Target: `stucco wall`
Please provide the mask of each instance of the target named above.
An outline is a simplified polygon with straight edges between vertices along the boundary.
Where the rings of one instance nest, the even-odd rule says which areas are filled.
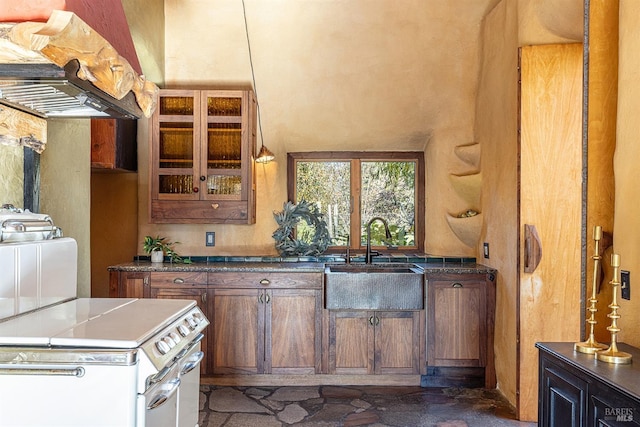
[[[640,121],[637,117],[640,113],[640,37],[640,27],[637,23],[637,18],[640,14],[640,3],[636,0],[620,0],[619,74],[619,85],[617,135],[616,149],[614,157],[615,191],[614,250],[621,258],[621,269],[631,271],[631,301],[617,299],[621,307],[619,311],[621,318],[618,323],[620,329],[619,340],[640,347],[640,290],[638,286],[640,273],[640,218],[637,208],[637,202],[640,198],[640,170],[637,163],[640,158],[640,144],[638,140],[640,133]],[[611,295],[605,296],[610,299]]]
[[[24,167],[23,165],[24,159],[23,148],[19,147],[4,145],[0,144],[0,205],[7,204],[11,204],[21,209],[24,205],[23,200]]]

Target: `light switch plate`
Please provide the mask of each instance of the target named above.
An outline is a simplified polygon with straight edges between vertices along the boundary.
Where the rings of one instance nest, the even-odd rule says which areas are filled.
[[[621,270],[620,275],[621,273],[621,295],[622,299],[629,300],[630,300],[630,273],[629,271]]]
[[[488,242],[484,242],[483,246],[484,252],[484,257],[485,259],[489,259],[489,244]]]
[[[206,246],[212,247],[215,246],[215,232],[206,232]]]

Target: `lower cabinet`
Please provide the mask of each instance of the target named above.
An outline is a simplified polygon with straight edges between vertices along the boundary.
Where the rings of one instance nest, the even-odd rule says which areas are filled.
[[[424,367],[424,354],[423,350],[424,334],[424,311],[369,311],[355,310],[351,311],[331,310],[329,314],[329,374],[420,374]]]
[[[539,402],[538,425],[542,427],[623,427],[640,426],[640,368],[635,362],[640,356],[640,350],[620,343],[619,350],[631,353],[634,360],[631,364],[625,365],[610,364],[596,360],[595,355],[575,352],[572,343],[538,343],[539,355]]]
[[[456,384],[439,383],[439,375],[447,380],[457,376],[461,378],[477,377],[479,384],[489,388],[495,388],[495,375],[493,345],[495,301],[495,278],[493,274],[475,274],[439,273],[427,275],[427,358],[428,372],[426,385],[435,386]]]
[[[312,273],[305,274],[251,273],[210,273],[212,326],[213,345],[210,350],[212,359],[210,365],[212,374],[313,374],[321,372],[321,325],[322,316],[321,275]]]

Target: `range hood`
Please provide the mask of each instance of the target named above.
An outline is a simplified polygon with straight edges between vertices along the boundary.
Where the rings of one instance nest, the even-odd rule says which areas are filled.
[[[137,119],[145,116],[136,101],[134,94],[130,91],[123,99],[117,99],[102,91],[90,82],[76,77],[80,68],[78,60],[73,60],[62,68],[54,64],[39,63],[19,64],[12,63],[0,64],[0,103],[43,118],[104,118]]]
[[[46,23],[32,22],[0,23],[0,103],[42,118],[73,117],[133,119],[151,116],[157,102],[158,87],[137,73],[126,59],[119,54],[110,43],[72,12],[54,9]]]

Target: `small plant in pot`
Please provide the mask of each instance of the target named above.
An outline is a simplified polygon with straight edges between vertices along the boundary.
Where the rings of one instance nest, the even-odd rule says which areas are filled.
[[[143,244],[143,250],[148,254],[150,254],[152,262],[163,262],[165,253],[169,257],[171,262],[188,264],[192,262],[191,259],[182,257],[174,250],[172,246],[181,242],[169,242],[166,237],[162,237],[158,236],[154,237],[150,236],[145,236]]]

